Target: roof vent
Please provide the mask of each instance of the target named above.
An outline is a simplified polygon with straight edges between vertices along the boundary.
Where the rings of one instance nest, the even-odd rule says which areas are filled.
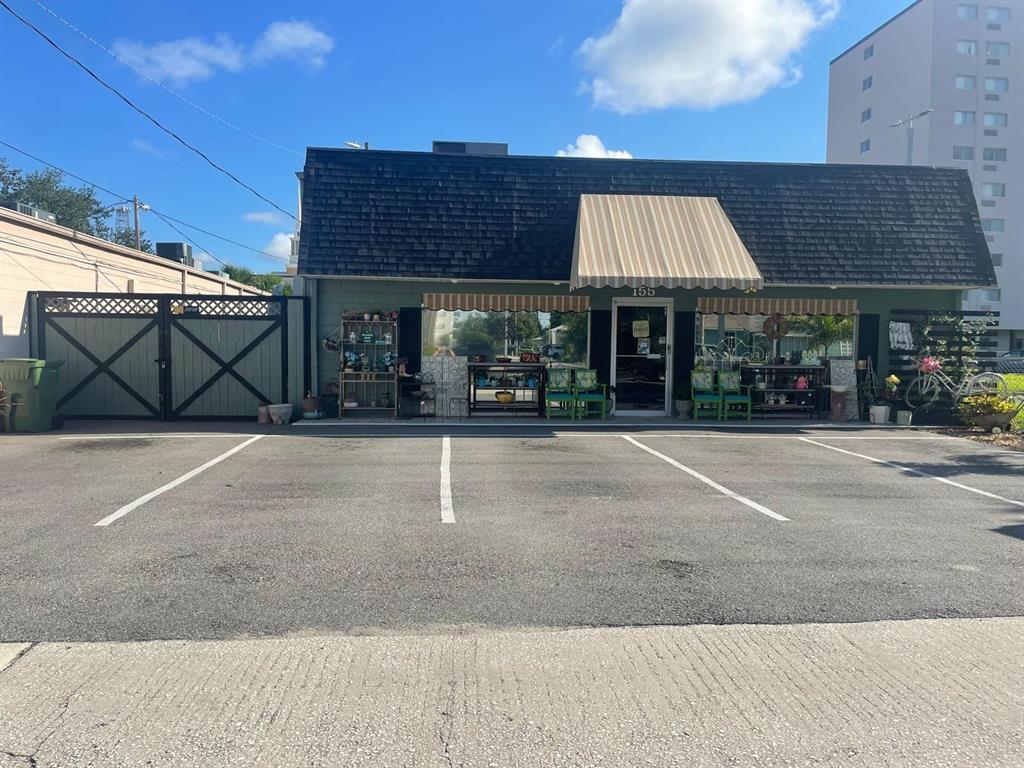
[[[432,141],[432,151],[436,154],[451,154],[477,156],[508,156],[508,143],[472,142]]]

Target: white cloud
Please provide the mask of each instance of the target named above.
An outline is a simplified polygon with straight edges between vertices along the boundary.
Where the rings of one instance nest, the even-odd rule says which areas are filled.
[[[275,234],[268,244],[262,250],[267,254],[286,261],[290,260],[291,256],[291,237],[290,233],[280,232]]]
[[[754,100],[770,89],[799,81],[803,73],[792,58],[806,43],[812,31],[834,20],[840,0],[688,0],[684,2],[661,2],[657,0],[626,0],[619,17],[608,33],[585,40],[578,51],[592,78],[582,83],[595,104],[623,114],[672,107],[709,109],[731,103]]]
[[[163,159],[167,156],[165,153],[143,139],[139,138],[135,138],[131,141],[133,148],[140,152],[154,157],[159,159]]]
[[[193,250],[192,254],[194,262],[196,268],[205,269],[211,269],[218,265],[209,253],[202,251]]]
[[[122,39],[114,41],[112,47],[116,54],[151,78],[181,86],[193,81],[209,79],[220,71],[239,72],[253,65],[265,64],[280,59],[297,60],[315,71],[325,64],[327,54],[334,48],[334,41],[330,36],[314,27],[310,22],[293,20],[270,23],[253,44],[248,47],[235,41],[227,34],[218,35],[211,39],[195,36],[150,44]]]
[[[276,226],[285,223],[286,218],[282,213],[275,211],[260,211],[258,212],[248,212],[243,215],[243,219],[248,222],[272,225]]]
[[[279,58],[286,58],[299,60],[313,69],[319,69],[326,63],[326,55],[334,48],[334,42],[331,37],[314,27],[310,22],[293,20],[286,22],[275,22],[269,25],[253,46],[251,56],[254,61],[264,62]]]
[[[590,134],[578,135],[575,144],[568,144],[565,149],[557,151],[556,156],[563,157],[609,158],[616,159],[631,159],[633,154],[624,150],[608,150],[598,136]]]
[[[152,45],[125,40],[116,40],[113,44],[113,50],[122,58],[152,78],[159,80],[169,80],[180,86],[194,80],[204,80],[210,78],[219,70],[238,72],[245,67],[244,49],[226,35],[220,35],[212,40],[196,37],[192,37],[171,41],[159,42]]]
[[[564,45],[564,37],[559,36],[549,45],[548,50],[548,54],[553,55],[561,51]]]

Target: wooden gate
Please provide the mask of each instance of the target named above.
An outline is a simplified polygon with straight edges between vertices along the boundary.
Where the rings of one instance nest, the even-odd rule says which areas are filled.
[[[253,419],[257,405],[288,401],[288,298],[275,296],[139,295],[41,292],[36,295],[34,340],[37,357],[65,361],[60,373],[57,413],[70,418]]]

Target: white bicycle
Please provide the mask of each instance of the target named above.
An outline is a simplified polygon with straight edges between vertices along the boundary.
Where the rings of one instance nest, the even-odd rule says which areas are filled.
[[[1006,380],[1002,375],[992,372],[984,372],[969,376],[957,384],[936,365],[927,369],[919,368],[920,374],[908,385],[905,395],[906,404],[913,410],[926,406],[934,402],[943,390],[947,391],[955,402],[967,397],[984,394],[992,394],[1004,397],[1009,397],[1009,388]]]

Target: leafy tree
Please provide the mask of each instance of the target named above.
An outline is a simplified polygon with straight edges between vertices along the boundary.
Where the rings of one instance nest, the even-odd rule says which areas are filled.
[[[52,212],[60,225],[133,248],[135,247],[134,230],[113,231],[107,222],[114,211],[113,206],[104,206],[97,196],[93,187],[86,185],[77,188],[64,183],[64,174],[54,169],[49,169],[27,173],[10,165],[6,159],[0,157],[0,202],[18,202]],[[152,253],[152,244],[143,238],[143,251]]]
[[[273,292],[275,286],[284,282],[279,275],[256,273],[247,268],[234,265],[224,265],[223,269],[232,280],[249,285],[268,292]],[[284,295],[292,295],[292,285],[284,285],[282,291]]]
[[[122,228],[113,231],[112,235],[109,239],[114,243],[134,249],[136,244],[134,229],[126,229]],[[150,254],[154,253],[152,242],[144,237],[144,232],[140,230],[140,243],[142,251]]]

